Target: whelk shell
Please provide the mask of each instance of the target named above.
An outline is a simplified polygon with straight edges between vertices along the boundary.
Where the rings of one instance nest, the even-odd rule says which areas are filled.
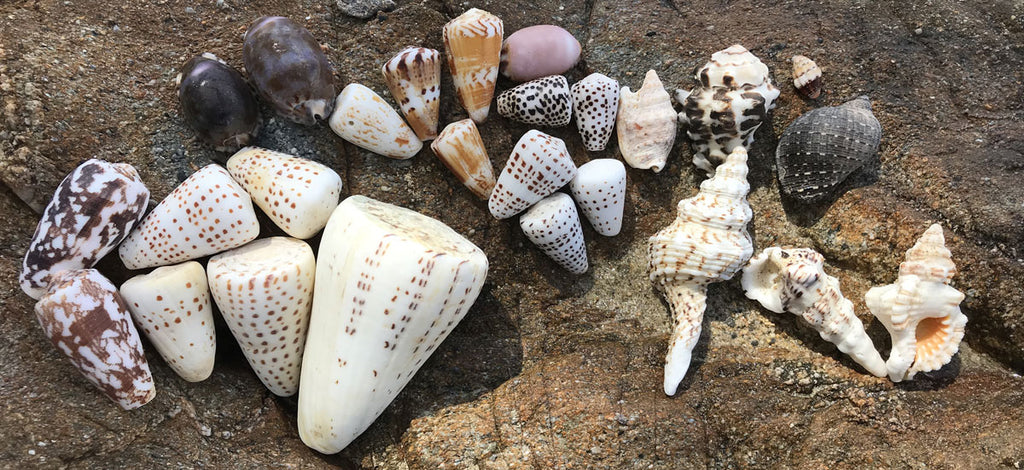
[[[483,10],[472,8],[445,25],[443,31],[443,38],[447,60],[459,101],[472,120],[478,124],[483,123],[488,115],[498,74],[503,34],[503,22],[496,16]]]
[[[672,106],[670,98],[654,70],[649,70],[646,75],[642,87],[634,93],[627,87],[621,88],[617,118],[617,133],[620,151],[627,164],[634,168],[652,170],[656,173],[663,169],[676,138],[676,114]]]

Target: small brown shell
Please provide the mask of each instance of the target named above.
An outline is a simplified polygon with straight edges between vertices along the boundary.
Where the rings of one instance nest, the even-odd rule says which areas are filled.
[[[800,55],[796,55],[792,57],[793,69],[794,85],[799,93],[803,96],[810,99],[815,99],[819,97],[823,86],[821,69],[808,57]]]

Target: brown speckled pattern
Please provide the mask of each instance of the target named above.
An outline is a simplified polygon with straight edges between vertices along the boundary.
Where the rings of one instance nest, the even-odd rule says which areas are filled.
[[[520,226],[527,238],[562,267],[574,274],[584,274],[589,267],[586,248],[581,225],[576,207],[569,195],[562,193],[556,193],[540,201],[520,217]]]
[[[512,217],[563,186],[576,176],[577,169],[562,140],[535,130],[530,130],[519,139],[498,179],[488,201],[489,212],[495,217],[501,219]]]

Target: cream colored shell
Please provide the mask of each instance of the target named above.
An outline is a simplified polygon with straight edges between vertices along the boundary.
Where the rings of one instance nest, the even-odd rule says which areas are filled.
[[[422,141],[405,122],[399,114],[376,93],[363,85],[354,83],[346,86],[336,99],[335,109],[329,120],[329,125],[334,132],[348,142],[375,153],[395,159],[409,159],[422,149]]]
[[[657,173],[663,169],[676,138],[677,126],[677,117],[672,105],[671,99],[655,71],[649,70],[640,89],[633,93],[627,86],[621,89],[616,123],[619,148],[624,160],[633,168],[650,169]]]
[[[474,122],[470,118],[448,124],[432,143],[431,148],[434,153],[457,178],[471,191],[478,197],[484,200],[488,199],[496,183],[492,164],[487,153],[481,136]]]
[[[445,25],[443,29],[443,38],[447,60],[459,101],[474,122],[481,124],[486,120],[494,94],[499,68],[503,36],[503,22],[496,16],[483,10],[472,8]]]

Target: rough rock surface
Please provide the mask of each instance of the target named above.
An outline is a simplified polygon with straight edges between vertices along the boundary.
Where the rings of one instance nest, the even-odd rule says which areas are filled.
[[[332,1],[137,2],[40,0],[0,3],[0,215],[0,261],[7,274],[0,281],[0,467],[15,468],[442,468],[1017,468],[1024,460],[1024,282],[1024,4],[1008,1],[695,2],[578,0],[514,2],[399,1],[396,9],[365,21],[341,16]],[[241,35],[253,18],[280,14],[299,20],[322,42],[341,86],[358,81],[387,97],[379,66],[402,47],[414,44],[442,50],[442,24],[472,6],[500,15],[507,33],[541,22],[562,25],[584,45],[581,63],[567,74],[571,83],[597,71],[635,89],[648,68],[655,68],[668,88],[692,86],[692,71],[716,51],[739,41],[767,63],[782,92],[770,126],[761,126],[751,153],[753,230],[758,248],[781,244],[809,246],[821,251],[886,356],[886,331],[867,316],[862,297],[870,286],[892,282],[904,252],[932,221],[942,224],[960,271],[953,284],[966,293],[967,334],[960,355],[942,370],[901,385],[871,377],[791,315],[773,315],[744,298],[736,282],[711,286],[704,332],[689,374],[675,398],[664,397],[660,385],[669,325],[667,310],[647,281],[646,240],[674,217],[675,201],[693,195],[703,174],[690,163],[691,151],[681,137],[662,173],[630,170],[624,231],[608,239],[585,227],[592,270],[584,276],[570,276],[528,243],[514,220],[499,221],[427,150],[404,162],[376,156],[337,139],[326,126],[304,127],[273,117],[265,106],[259,145],[315,159],[339,171],[347,191],[406,206],[444,221],[482,247],[492,262],[488,285],[467,317],[369,431],[337,456],[318,455],[301,444],[295,426],[295,401],[273,397],[256,379],[223,324],[218,324],[219,354],[213,377],[199,384],[184,383],[150,350],[158,397],[141,409],[125,413],[95,390],[45,339],[15,278],[41,209],[62,177],[84,159],[96,157],[133,163],[158,200],[193,171],[222,156],[196,140],[177,113],[172,80],[185,60],[206,50],[241,68]],[[773,164],[776,136],[798,115],[818,105],[834,105],[867,93],[883,126],[880,175],[873,185],[853,189],[828,206],[808,207],[780,198]],[[826,91],[817,103],[801,100],[791,85],[788,58],[799,52],[823,66]],[[529,128],[492,114],[480,130],[499,171],[515,141]],[[616,146],[588,156],[573,126],[551,131],[566,142],[577,162],[618,155]],[[442,86],[441,124],[464,118],[446,70]],[[118,284],[129,276],[114,257],[97,266]],[[265,222],[263,236],[277,233]]]

